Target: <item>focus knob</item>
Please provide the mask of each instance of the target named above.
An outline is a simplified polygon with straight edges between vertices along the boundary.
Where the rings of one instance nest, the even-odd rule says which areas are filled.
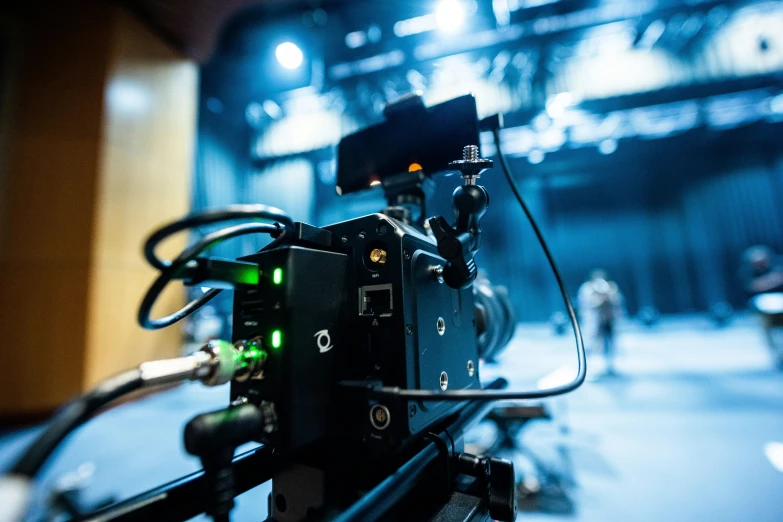
[[[490,458],[488,463],[489,471],[489,511],[490,517],[496,520],[507,522],[515,521],[516,513],[515,480],[515,475],[513,463],[505,459]]]

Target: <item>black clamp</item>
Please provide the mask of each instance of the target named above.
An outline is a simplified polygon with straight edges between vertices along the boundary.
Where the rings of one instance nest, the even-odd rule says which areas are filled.
[[[486,188],[475,184],[482,172],[494,164],[491,160],[480,158],[477,146],[469,145],[463,149],[463,159],[449,163],[452,169],[459,171],[466,184],[456,188],[452,196],[456,221],[453,227],[441,216],[431,218],[428,223],[436,239],[439,253],[447,262],[442,274],[444,282],[454,289],[469,288],[478,275],[474,257],[480,246],[481,229],[480,221],[489,206],[489,195]]]
[[[512,522],[516,516],[515,475],[513,463],[505,459],[493,458],[482,458],[465,453],[455,454],[456,467],[458,472],[481,479],[486,485],[489,502],[489,516],[495,520]]]

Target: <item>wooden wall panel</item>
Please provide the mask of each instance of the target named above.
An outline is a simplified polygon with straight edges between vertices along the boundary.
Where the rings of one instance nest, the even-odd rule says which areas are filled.
[[[0,222],[0,355],[4,362],[0,378],[0,419],[49,411],[95,381],[147,358],[174,355],[180,350],[179,331],[145,332],[135,325],[135,310],[154,273],[142,263],[141,242],[153,227],[187,211],[196,102],[197,72],[195,65],[181,58],[119,6],[101,2],[53,2],[34,8],[20,8],[9,15],[17,32],[15,68],[13,94],[2,97],[12,105],[4,108],[2,205]],[[182,303],[182,291],[173,291],[166,300],[169,311]],[[143,97],[134,97],[134,87],[148,95],[146,110],[128,111],[143,106]]]
[[[156,273],[143,260],[140,254],[142,241],[155,226],[186,214],[189,203],[189,183],[193,151],[197,102],[197,70],[194,64],[182,58],[155,37],[133,17],[119,10],[115,12],[110,66],[108,71],[102,136],[101,167],[92,250],[93,262],[90,279],[90,318],[89,322],[86,385],[145,360],[180,355],[181,332],[177,326],[158,332],[143,331],[136,323],[136,309]],[[182,292],[174,282],[175,289],[163,295],[158,315],[182,305]],[[182,248],[184,237],[172,241]]]
[[[97,173],[99,144],[97,138],[99,131],[106,57],[105,11],[99,9],[83,13],[84,18],[78,19],[60,9],[46,13],[32,11],[14,14],[19,30],[17,69],[6,73],[15,76],[16,88],[8,109],[12,113],[4,145],[7,152],[4,168],[3,239],[0,249],[0,337],[3,341],[0,349],[4,362],[0,385],[0,415],[50,409],[80,390],[84,374],[86,327],[83,310],[86,303],[95,180]]]

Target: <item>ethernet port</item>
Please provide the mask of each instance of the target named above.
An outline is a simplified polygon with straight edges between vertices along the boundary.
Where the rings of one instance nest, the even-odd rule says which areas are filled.
[[[382,285],[375,285],[365,286],[360,288],[359,297],[360,315],[365,316],[388,317],[392,315],[393,308],[392,291],[392,284],[384,284]]]

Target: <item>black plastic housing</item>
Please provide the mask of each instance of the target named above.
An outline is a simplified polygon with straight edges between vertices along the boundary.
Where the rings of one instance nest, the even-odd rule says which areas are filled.
[[[418,164],[423,172],[432,175],[449,169],[449,163],[462,156],[464,146],[479,144],[479,124],[475,98],[471,95],[464,95],[431,107],[424,107],[422,103],[405,103],[391,111],[385,111],[386,121],[359,131],[343,138],[338,145],[337,172],[337,190],[340,195],[370,188],[374,182],[382,182],[388,177],[407,172],[412,164]]]
[[[341,381],[359,381],[411,389],[452,390],[479,388],[478,349],[472,289],[457,290],[439,282],[434,269],[445,264],[432,240],[417,230],[383,214],[374,214],[324,227],[331,235],[331,246],[307,241],[309,247],[287,246],[241,258],[261,266],[261,285],[236,290],[234,308],[234,340],[262,337],[263,346],[270,346],[272,331],[283,330],[283,347],[271,348],[263,379],[232,384],[232,398],[242,395],[254,403],[274,401],[279,425],[277,444],[280,449],[296,449],[325,437],[359,440],[382,440],[388,446],[397,446],[461,407],[455,402],[395,400],[381,403],[369,400],[361,389],[339,386]],[[273,284],[273,270],[283,266],[285,280],[279,285]],[[370,254],[374,249],[385,252],[384,262],[373,262]],[[309,237],[324,237],[305,225],[296,224]],[[303,244],[302,234],[296,233],[293,242]]]
[[[241,259],[258,264],[260,272],[260,285],[238,288],[235,292],[233,322],[233,340],[260,338],[264,348],[268,353],[262,379],[252,379],[245,382],[232,382],[231,397],[243,396],[255,405],[267,400],[273,403],[278,426],[274,437],[276,445],[282,449],[301,447],[320,439],[327,434],[333,402],[331,393],[337,376],[335,369],[337,349],[333,349],[339,337],[341,310],[345,301],[345,280],[348,258],[345,254],[296,246],[288,246],[248,256]],[[279,282],[275,282],[275,270],[280,270]],[[277,341],[274,337],[277,330],[280,334]]]
[[[434,268],[445,263],[438,253],[434,241],[414,228],[382,214],[373,214],[324,227],[333,234],[335,245],[349,256],[346,290],[347,300],[343,322],[347,357],[340,365],[340,373],[347,379],[379,381],[385,386],[397,386],[401,388],[440,390],[441,372],[447,372],[449,390],[479,388],[477,335],[474,320],[474,303],[471,289],[455,290],[438,281]],[[369,419],[373,404],[364,403],[365,410],[354,415],[363,421],[361,428],[370,437],[381,437],[394,444],[420,432],[459,407],[459,403],[405,401],[399,400],[382,404],[389,410],[390,420],[387,427],[379,430]],[[362,315],[361,288],[377,289],[390,285],[392,312]],[[371,263],[369,256],[373,249],[382,249],[387,253],[385,263]],[[445,329],[442,335],[438,333],[438,318],[443,319]],[[473,372],[468,371],[468,361],[472,362]]]

